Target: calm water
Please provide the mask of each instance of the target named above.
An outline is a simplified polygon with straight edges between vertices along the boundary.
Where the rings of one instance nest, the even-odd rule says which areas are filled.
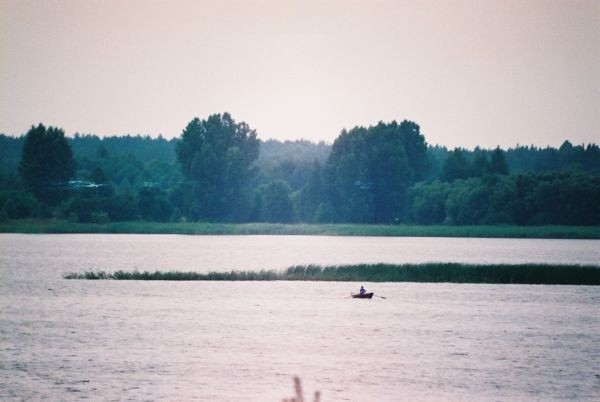
[[[597,264],[600,260],[600,241],[401,238],[377,238],[245,236],[0,235],[0,400],[128,400],[161,400],[276,401],[292,395],[292,375],[300,375],[306,391],[321,390],[323,401],[349,400],[386,401],[409,400],[598,400],[600,396],[600,287],[384,283],[364,285],[387,299],[357,300],[345,298],[358,284],[351,283],[253,282],[157,282],[69,281],[61,279],[62,272],[89,269],[161,269],[212,270],[282,268],[298,263],[407,262],[438,261],[489,262],[555,262]]]

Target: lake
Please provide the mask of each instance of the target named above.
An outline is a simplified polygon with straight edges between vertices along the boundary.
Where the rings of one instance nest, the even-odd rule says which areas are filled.
[[[201,272],[237,269],[281,269],[296,264],[341,264],[365,262],[408,262],[447,261],[481,263],[520,263],[531,262],[597,264],[600,260],[600,240],[553,240],[280,236],[66,235],[29,235],[1,234],[0,239],[0,400],[157,400],[276,401],[293,396],[292,376],[300,376],[307,394],[319,389],[323,401],[474,400],[598,400],[600,396],[600,287],[581,286],[476,285],[395,283],[364,284],[366,288],[387,299],[357,300],[346,297],[361,284],[338,282],[194,282],[70,281],[60,278],[64,272],[89,269],[192,270]]]

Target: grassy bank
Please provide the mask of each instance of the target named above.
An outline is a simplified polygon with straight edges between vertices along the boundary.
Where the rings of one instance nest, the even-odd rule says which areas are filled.
[[[505,284],[553,284],[576,285],[600,285],[600,266],[558,265],[525,264],[519,265],[475,265],[452,263],[428,263],[426,264],[405,264],[401,265],[381,264],[366,264],[342,266],[295,266],[283,271],[247,271],[213,272],[205,274],[193,272],[161,272],[117,271],[113,273],[87,271],[83,273],[69,273],[63,276],[67,279],[93,279],[191,281],[195,280],[214,281],[272,281],[276,280],[329,281],[392,282],[439,282]]]
[[[325,224],[279,224],[257,223],[234,224],[214,223],[165,223],[136,221],[130,222],[117,222],[105,224],[79,223],[56,220],[20,220],[0,223],[0,233],[111,233],[134,234],[174,234],[197,235],[321,235],[344,236],[404,236],[427,237],[472,237],[495,238],[531,238],[600,239],[600,226],[505,226],[496,225],[486,226],[452,226],[392,225]]]

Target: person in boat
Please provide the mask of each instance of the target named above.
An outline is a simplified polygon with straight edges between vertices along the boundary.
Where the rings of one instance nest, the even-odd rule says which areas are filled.
[[[359,292],[361,294],[359,295],[363,295],[367,292],[366,291],[362,285]]]

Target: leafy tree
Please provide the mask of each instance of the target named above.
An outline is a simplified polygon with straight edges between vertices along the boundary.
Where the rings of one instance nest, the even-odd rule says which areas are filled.
[[[509,169],[508,164],[506,160],[504,151],[497,147],[492,153],[491,157],[490,170],[493,173],[503,175],[509,175]]]
[[[532,146],[519,146],[506,150],[506,158],[510,171],[515,172],[522,172],[527,171],[537,173],[562,170],[567,170],[591,173],[596,175],[600,173],[600,149],[597,144],[580,145],[574,146],[570,141],[565,141],[558,149],[550,147],[543,148],[539,148]]]
[[[108,158],[109,154],[108,151],[104,145],[100,144],[97,148],[96,153],[97,158],[102,159]]]
[[[509,175],[487,175],[481,178],[458,179],[450,183],[419,183],[411,189],[411,207],[414,221],[418,223],[441,223],[441,211],[445,211],[446,216],[444,222],[450,224],[509,224],[532,225],[560,224],[569,225],[596,225],[600,223],[600,177],[567,171],[538,174],[524,173]]]
[[[450,182],[457,179],[465,179],[471,176],[472,171],[469,163],[465,156],[463,150],[458,148],[450,153],[444,164],[441,174],[440,179],[446,182]]]
[[[277,223],[291,223],[294,219],[294,214],[292,202],[290,198],[290,187],[284,181],[276,180],[265,185],[260,188],[260,217],[262,221]]]
[[[330,202],[324,202],[319,205],[315,213],[315,221],[321,223],[334,223],[336,216],[335,210]]]
[[[159,136],[158,138],[152,138],[148,136],[133,135],[99,137],[95,135],[82,135],[78,133],[69,140],[73,152],[78,158],[94,160],[110,159],[126,157],[130,155],[145,164],[154,161],[159,161],[168,163],[172,163],[176,159],[175,150],[176,139],[167,140]]]
[[[187,125],[176,147],[177,156],[184,176],[190,183],[181,191],[188,192],[193,201],[188,205],[184,205],[182,211],[187,215],[206,220],[242,220],[249,212],[250,203],[247,184],[254,173],[252,165],[258,156],[259,146],[255,131],[250,129],[246,123],[236,123],[228,113],[210,115],[207,120],[194,119]]]
[[[423,135],[421,134],[419,125],[411,121],[403,120],[398,127],[398,133],[404,148],[406,156],[408,160],[409,177],[408,178],[409,183],[414,183],[424,179],[427,175],[431,167],[431,163],[427,154],[427,144]],[[390,125],[394,127],[394,122]]]
[[[313,165],[313,169],[309,179],[296,198],[296,209],[300,220],[307,222],[315,221],[317,209],[324,199],[324,188],[322,169],[321,165],[316,159]]]
[[[448,196],[450,185],[439,181],[435,181],[429,184],[422,182],[417,184],[411,188],[411,213],[413,222],[420,224],[443,224],[446,218],[446,200]]]
[[[0,134],[0,220],[52,216],[87,222],[101,222],[138,219],[157,220],[176,219],[234,221],[252,220],[333,222],[338,221],[391,223],[408,219],[421,224],[561,224],[600,225],[600,149],[597,144],[577,145],[565,140],[560,148],[523,146],[507,149],[450,150],[439,146],[428,147],[413,122],[385,123],[343,131],[332,146],[304,141],[258,141],[247,126],[237,124],[227,115],[214,115],[203,121],[196,119],[189,124],[179,141],[143,136],[98,137],[93,135],[79,135],[66,139],[60,129],[33,126],[28,135],[15,138]],[[55,175],[58,156],[69,152],[57,152],[56,142],[64,148],[64,140],[72,150],[71,164],[78,167],[67,175]],[[94,181],[103,186],[65,189],[65,182],[73,177]]]
[[[260,143],[260,154],[258,160],[259,167],[265,165],[275,165],[282,162],[303,163],[311,163],[316,160],[321,164],[325,162],[330,152],[331,146],[323,142],[315,143],[306,140],[286,141],[280,141],[269,139]]]
[[[487,156],[487,152],[479,148],[476,148],[473,153],[473,161],[471,167],[471,177],[481,177],[487,174],[491,171],[490,163]]]
[[[393,120],[391,123],[382,123],[368,128],[356,127],[349,131],[343,131],[334,143],[326,166],[324,175],[329,204],[335,209],[336,220],[363,223],[369,222],[392,223],[402,219],[407,211],[407,188],[417,180],[426,177],[429,164],[424,137],[419,133],[419,126],[412,122],[404,121],[399,124]]]
[[[109,197],[114,194],[114,188],[109,182],[108,178],[101,167],[97,166],[89,173],[89,180],[100,187],[98,187],[96,189],[97,196]]]
[[[138,210],[141,217],[143,219],[151,221],[167,221],[170,219],[173,212],[173,207],[167,196],[166,192],[154,186],[143,186],[138,193]]]
[[[339,137],[335,140],[329,157],[326,164],[324,174],[329,204],[335,209],[335,220],[365,223],[372,220],[372,203],[370,191],[372,185],[369,181],[367,158],[367,147],[366,143],[367,129],[362,127],[355,127],[350,132],[343,130]]]
[[[65,213],[69,220],[79,222],[94,222],[95,218],[102,216],[102,214],[106,213],[105,209],[107,208],[107,200],[104,198],[97,197],[81,192],[71,199],[70,199],[66,208]]]
[[[89,177],[91,181],[97,184],[106,184],[108,181],[106,175],[101,167],[97,166],[92,170],[91,174],[90,172],[90,177]]]
[[[21,219],[34,216],[39,207],[39,201],[33,197],[30,193],[23,191],[0,191],[0,216],[3,216],[5,220],[8,219]]]
[[[0,171],[11,172],[17,170],[21,156],[24,138],[23,136],[17,137],[11,137],[1,134],[0,135]]]
[[[53,204],[65,198],[66,194],[64,190],[65,184],[74,175],[74,164],[73,157],[70,147],[65,138],[63,130],[51,126],[47,128],[40,123],[37,127],[33,126],[26,134],[19,166],[19,171],[27,188],[42,202]]]
[[[293,191],[301,190],[307,183],[310,179],[314,167],[312,162],[291,160],[273,160],[269,161],[257,162],[257,174],[250,184],[256,187],[274,180],[282,180],[286,182]]]
[[[136,202],[133,194],[126,192],[125,193],[116,195],[110,198],[110,202],[106,208],[110,218],[113,221],[122,221],[133,220],[138,219],[138,215]]]
[[[428,146],[427,151],[427,155],[430,165],[429,174],[424,178],[429,181],[435,180],[440,178],[443,167],[446,160],[449,154],[448,148],[437,145],[433,146]]]

